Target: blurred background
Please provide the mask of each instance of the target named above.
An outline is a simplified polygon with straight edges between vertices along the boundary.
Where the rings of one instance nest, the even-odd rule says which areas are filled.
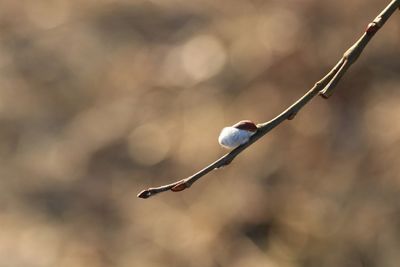
[[[400,266],[400,260],[400,30],[400,13],[394,14],[343,79],[329,101],[317,97],[299,113],[294,121],[285,122],[243,153],[228,167],[211,173],[183,193],[164,193],[146,200],[136,198],[138,191],[187,177],[227,152],[216,143],[221,128],[247,118],[259,123],[270,120],[301,96],[335,64],[345,50],[359,38],[368,23],[387,5],[388,1],[320,1],[316,0],[262,1],[213,0],[193,1],[174,0],[132,1],[12,1],[0,1],[0,266],[63,266],[234,267],[265,266],[269,267]]]

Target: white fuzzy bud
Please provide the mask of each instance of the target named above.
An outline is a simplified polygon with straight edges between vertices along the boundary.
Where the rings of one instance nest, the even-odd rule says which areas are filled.
[[[225,148],[230,149],[236,148],[237,147],[248,142],[249,138],[256,133],[257,126],[252,122],[250,121],[242,121],[232,126],[223,128],[219,136],[218,140],[219,144]]]

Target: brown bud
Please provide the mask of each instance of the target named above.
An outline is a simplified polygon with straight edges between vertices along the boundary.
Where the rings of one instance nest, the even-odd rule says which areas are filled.
[[[171,191],[176,192],[182,191],[186,189],[187,188],[189,187],[187,186],[186,182],[182,181],[181,182],[177,184],[171,188]]]
[[[375,34],[379,29],[381,27],[375,22],[371,22],[373,23],[369,23],[367,27],[365,32],[369,35]]]
[[[293,112],[288,116],[288,120],[293,120],[297,114],[297,112]]]
[[[233,127],[242,130],[246,130],[252,132],[256,132],[258,128],[257,127],[254,122],[253,122],[249,120],[242,120],[232,126]]]

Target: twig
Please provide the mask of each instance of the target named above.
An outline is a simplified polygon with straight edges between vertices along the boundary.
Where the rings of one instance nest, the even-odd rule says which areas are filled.
[[[375,34],[384,24],[397,8],[400,8],[400,0],[393,0],[367,27],[365,31],[359,40],[345,52],[343,56],[336,65],[332,68],[328,74],[319,81],[303,96],[283,112],[270,121],[263,123],[257,125],[258,130],[249,140],[248,142],[236,148],[198,172],[187,178],[177,181],[173,183],[141,191],[138,195],[139,198],[148,198],[162,192],[170,190],[174,192],[181,191],[189,187],[199,179],[213,170],[230,164],[235,157],[263,136],[287,119],[289,120],[293,119],[303,106],[307,104],[312,98],[318,94],[325,98],[330,97],[339,81],[349,68],[358,58],[365,47]]]

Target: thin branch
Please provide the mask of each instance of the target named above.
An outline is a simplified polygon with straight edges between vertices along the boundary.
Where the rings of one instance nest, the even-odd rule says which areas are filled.
[[[315,96],[319,94],[325,98],[330,97],[342,76],[346,73],[348,69],[358,58],[365,47],[375,34],[385,23],[398,7],[400,10],[400,0],[393,0],[367,27],[365,31],[359,40],[345,52],[343,56],[334,67],[330,70],[328,74],[319,81],[303,96],[283,112],[270,121],[263,123],[257,125],[258,129],[256,133],[250,138],[248,142],[238,147],[191,176],[173,183],[141,191],[138,195],[139,198],[148,198],[161,192],[168,191],[178,192],[190,187],[194,183],[202,177],[213,170],[227,165],[231,163],[235,157],[255,142],[284,121],[293,119],[298,112]]]

